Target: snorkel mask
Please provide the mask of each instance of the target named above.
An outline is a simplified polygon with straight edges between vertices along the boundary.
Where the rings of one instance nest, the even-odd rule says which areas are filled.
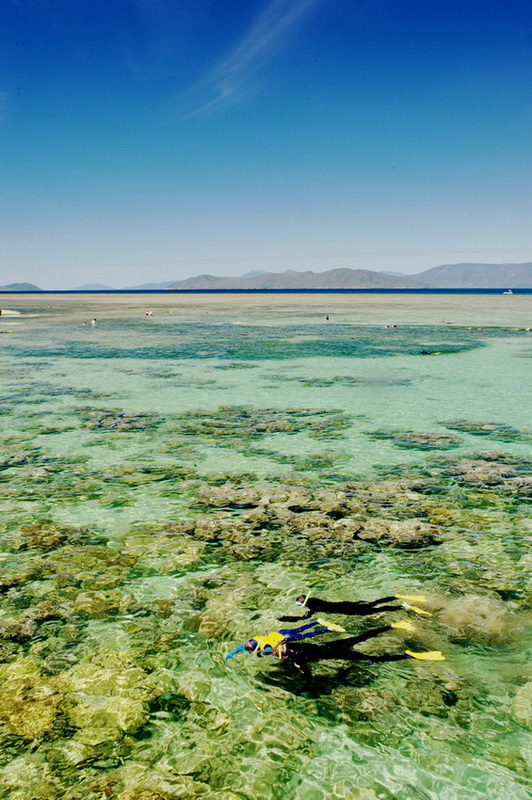
[[[296,598],[295,603],[298,606],[305,606],[308,600],[310,593],[310,592],[306,594],[308,595],[304,595],[302,594],[300,595]]]

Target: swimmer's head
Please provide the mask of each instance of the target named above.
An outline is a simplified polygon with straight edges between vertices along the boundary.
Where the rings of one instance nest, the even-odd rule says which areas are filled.
[[[250,639],[245,643],[244,648],[247,652],[252,652],[257,649],[258,643],[255,639],[254,639]]]
[[[295,603],[296,605],[301,606],[305,605],[305,602],[307,598],[303,593],[296,598]]]

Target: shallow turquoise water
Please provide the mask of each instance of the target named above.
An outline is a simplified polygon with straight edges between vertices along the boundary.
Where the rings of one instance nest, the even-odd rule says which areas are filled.
[[[530,796],[532,703],[529,625],[532,514],[530,508],[531,440],[532,303],[528,297],[429,297],[326,297],[328,322],[317,298],[182,298],[62,298],[0,299],[19,314],[0,317],[3,455],[1,491],[4,575],[0,622],[3,692],[1,798],[118,796],[121,800],[158,800],[177,797],[268,798],[522,798]],[[338,662],[320,663],[310,686],[288,665],[244,655],[225,663],[224,654],[252,634],[276,627],[279,614],[294,613],[293,596],[309,589],[330,599],[369,598],[400,592],[424,592],[432,618],[405,612],[418,628],[409,648],[444,650],[447,661],[344,667]],[[377,522],[418,520],[434,532],[436,540],[404,547],[391,540],[348,534],[347,520],[360,520],[362,534]],[[384,652],[400,650],[403,638],[395,631],[377,644]],[[354,632],[372,625],[366,619],[339,619]],[[375,625],[401,617],[376,617]]]

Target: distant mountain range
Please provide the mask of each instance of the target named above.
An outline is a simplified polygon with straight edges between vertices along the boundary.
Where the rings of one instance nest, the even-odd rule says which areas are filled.
[[[406,275],[397,271],[381,272],[358,269],[336,269],[319,273],[288,270],[282,273],[270,273],[259,271],[251,272],[241,277],[219,277],[211,275],[201,275],[181,281],[159,284],[156,288],[167,288],[175,290],[236,289],[242,290],[279,289],[338,289],[361,288],[498,288],[507,289],[532,288],[532,262],[517,264],[498,264],[464,263],[438,266],[419,273]],[[153,284],[149,285],[140,288],[151,288]]]
[[[15,291],[31,292],[36,291],[43,291],[40,287],[30,283],[14,283],[3,286],[0,286],[0,291],[4,292]]]
[[[332,270],[320,273],[287,271],[282,273],[265,273],[256,275],[252,277],[218,277],[210,275],[203,275],[170,284],[168,288],[181,290],[208,289],[237,289],[241,290],[282,289],[338,289],[361,288],[423,288],[426,284],[405,276],[399,277],[368,270],[354,270],[345,268]]]
[[[412,279],[422,281],[429,285],[440,288],[510,288],[514,289],[523,288],[532,288],[532,262],[516,264],[514,263],[502,264],[463,263],[443,265],[429,269],[416,275],[408,275]]]
[[[177,290],[214,290],[323,289],[449,288],[464,289],[477,288],[532,289],[532,262],[518,263],[500,264],[466,263],[441,265],[416,274],[406,275],[395,271],[382,272],[360,269],[335,269],[319,273],[310,271],[302,272],[287,270],[281,273],[264,272],[259,270],[251,271],[240,277],[221,277],[205,274],[179,281],[170,281],[159,283],[148,283],[136,286],[124,287],[123,291],[132,290],[168,289]],[[36,292],[43,290],[31,283],[13,283],[0,287],[1,292],[18,291]],[[88,284],[77,288],[77,291],[103,291],[110,288],[99,284]]]

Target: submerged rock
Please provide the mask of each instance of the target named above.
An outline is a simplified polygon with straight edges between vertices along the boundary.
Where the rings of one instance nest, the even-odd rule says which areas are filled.
[[[315,438],[329,438],[339,436],[341,431],[349,427],[350,423],[349,417],[344,412],[325,409],[294,408],[296,409],[258,408],[242,406],[223,406],[211,411],[200,410],[188,412],[174,419],[179,423],[179,435],[226,437],[236,439],[254,439],[276,433],[292,434],[302,432]]]
[[[485,436],[498,441],[508,442],[521,441],[528,442],[532,441],[532,432],[528,431],[522,431],[506,424],[500,423],[471,421],[460,419],[456,419],[442,424],[449,429],[455,430],[477,436]]]
[[[345,687],[341,687],[333,692],[333,699],[338,708],[346,714],[356,719],[367,719],[379,714],[387,713],[397,707],[398,702],[393,693],[385,689],[377,689],[366,687],[361,688]]]
[[[448,450],[461,444],[461,439],[454,435],[442,433],[418,432],[395,430],[389,431],[378,431],[366,432],[366,435],[377,440],[390,440],[395,446],[405,449],[438,450]]]
[[[120,591],[113,590],[109,591],[100,590],[102,591],[90,591],[79,593],[74,604],[77,611],[91,616],[98,617],[110,615],[117,615],[125,598]]]
[[[40,739],[52,730],[63,698],[53,678],[48,680],[43,678],[37,664],[33,659],[25,658],[8,666],[2,670],[5,681],[1,687],[2,701],[0,705],[0,720],[4,722],[12,733],[25,740],[31,740]]]
[[[512,713],[515,719],[522,725],[529,728],[532,728],[532,681],[531,681],[522,686],[516,694],[512,702]]]
[[[473,595],[466,595],[449,602],[440,613],[440,619],[450,630],[451,638],[458,641],[465,640],[470,640],[482,642],[503,642],[512,638],[516,629],[516,621],[503,602],[495,598]]]
[[[449,474],[458,476],[463,483],[474,485],[496,485],[504,483],[509,478],[515,478],[518,474],[515,468],[508,464],[495,463],[482,459],[462,459],[449,468]]]
[[[124,432],[147,430],[153,429],[164,422],[164,418],[158,417],[152,414],[144,413],[128,413],[117,409],[103,408],[97,409],[88,407],[78,409],[78,413],[84,421],[84,426],[90,429],[97,430]]]
[[[147,673],[137,666],[124,654],[112,652],[105,652],[88,657],[58,678],[66,699],[66,713],[70,723],[78,730],[75,738],[84,744],[95,745],[120,738],[125,733],[133,733],[149,719],[149,701],[162,692],[151,681]]]
[[[101,539],[88,529],[56,525],[52,520],[39,523],[23,524],[15,535],[19,549],[37,548],[43,550],[52,550],[66,544],[81,545],[100,543]]]
[[[400,521],[396,521],[385,519],[374,518],[364,521],[362,531],[357,534],[360,539],[377,542],[381,544],[407,548],[417,548],[430,546],[441,542],[441,538],[435,526],[418,519],[412,519]]]
[[[30,639],[34,634],[37,627],[34,620],[26,616],[18,619],[7,617],[0,618],[0,639],[6,639],[21,642]]]

